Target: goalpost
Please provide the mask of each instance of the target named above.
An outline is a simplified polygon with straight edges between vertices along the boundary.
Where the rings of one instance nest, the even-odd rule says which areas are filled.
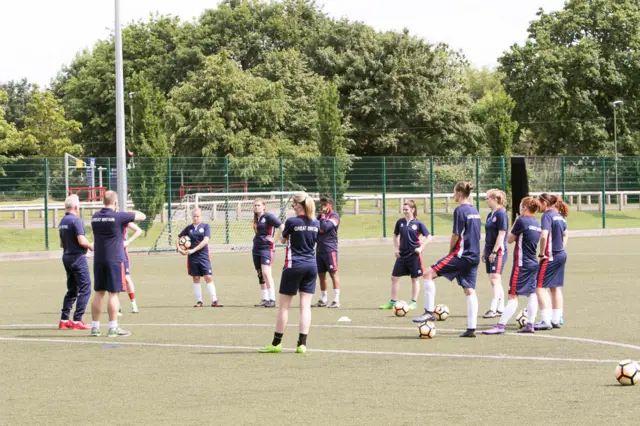
[[[173,208],[171,214],[171,221],[164,226],[151,251],[168,251],[175,250],[175,241],[180,231],[193,222],[191,218],[194,209],[199,207],[202,211],[202,222],[210,224],[211,234],[210,245],[222,246],[222,248],[230,250],[250,250],[252,246],[252,241],[255,234],[253,228],[253,203],[256,198],[264,199],[267,212],[272,213],[282,221],[295,214],[292,205],[292,197],[297,192],[242,192],[224,193],[218,192],[216,193],[201,193],[189,194],[183,197],[179,205]]]

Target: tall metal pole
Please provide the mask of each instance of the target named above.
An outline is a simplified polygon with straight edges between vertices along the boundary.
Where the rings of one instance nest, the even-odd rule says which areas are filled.
[[[115,61],[116,83],[116,145],[117,167],[117,183],[118,201],[121,211],[127,211],[127,187],[126,164],[125,139],[124,85],[122,50],[122,38],[120,18],[120,0],[114,0],[115,4]]]
[[[615,162],[615,180],[616,184],[615,188],[616,192],[619,190],[618,185],[618,163],[617,142],[617,123],[616,110],[616,106],[615,101],[613,105],[614,119],[614,148],[615,156],[614,160]]]

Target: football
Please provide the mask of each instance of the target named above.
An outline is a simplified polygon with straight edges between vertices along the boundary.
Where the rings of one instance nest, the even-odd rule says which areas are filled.
[[[637,362],[630,360],[623,360],[617,365],[616,370],[616,378],[618,382],[622,385],[634,385],[640,381],[640,366]]]
[[[524,328],[528,321],[528,315],[526,307],[517,314],[516,321],[518,328]]]
[[[449,316],[449,310],[448,306],[443,304],[440,304],[435,307],[434,314],[434,316],[439,320],[437,321],[442,321],[446,320]]]
[[[404,317],[409,311],[409,305],[404,301],[397,301],[394,306],[394,312],[396,316],[400,317]]]
[[[184,236],[179,238],[179,245],[180,249],[185,250],[185,251],[191,248],[191,241],[189,237],[188,236]]]
[[[433,338],[436,334],[436,330],[435,325],[433,322],[428,321],[423,323],[418,326],[419,336],[422,339],[429,339]]]

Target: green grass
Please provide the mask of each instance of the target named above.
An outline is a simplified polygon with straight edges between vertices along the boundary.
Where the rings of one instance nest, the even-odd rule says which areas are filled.
[[[0,405],[0,424],[68,424],[69,418],[116,424],[328,424],[417,424],[421,423],[476,424],[488,421],[495,425],[530,424],[625,424],[637,408],[638,389],[618,386],[613,375],[617,360],[639,358],[640,297],[637,291],[639,237],[608,238],[570,240],[565,295],[565,328],[532,336],[508,335],[460,339],[455,331],[466,328],[466,301],[456,284],[438,279],[437,303],[448,303],[452,316],[438,325],[438,335],[432,340],[420,340],[411,321],[374,308],[389,298],[389,276],[394,260],[391,246],[348,247],[341,250],[342,309],[314,309],[307,354],[257,354],[257,348],[271,341],[276,310],[252,307],[260,295],[249,253],[213,254],[214,277],[223,309],[194,309],[190,281],[185,274],[184,258],[178,255],[133,256],[132,267],[141,314],[128,314],[126,297],[121,297],[125,314],[119,322],[134,335],[125,339],[89,338],[87,332],[62,331],[38,324],[57,324],[65,284],[63,268],[59,261],[3,262],[0,284],[2,324],[32,324],[36,327],[0,327],[0,338],[18,338],[24,341],[0,341],[0,361],[6,403]],[[297,311],[293,308],[283,347],[294,349],[297,336]],[[481,314],[487,308],[490,293],[486,275],[480,274],[478,289]],[[443,244],[435,244],[425,252],[425,262],[433,262],[446,253]],[[409,299],[409,279],[402,279],[401,298]],[[277,251],[275,277],[279,280],[283,252]],[[580,359],[586,361],[518,359],[514,357]],[[337,321],[342,315],[351,318],[348,328]],[[495,321],[479,319],[479,329],[487,327]],[[624,343],[635,347],[621,347],[595,341]],[[499,359],[470,357],[498,355]],[[108,319],[103,315],[103,334]],[[320,350],[361,352],[316,352]],[[171,327],[161,324],[186,324]],[[597,341],[566,340],[579,338]]]

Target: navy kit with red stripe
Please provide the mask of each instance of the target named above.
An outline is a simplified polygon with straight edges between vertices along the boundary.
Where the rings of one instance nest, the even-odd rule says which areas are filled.
[[[479,213],[473,205],[464,204],[457,207],[454,212],[453,234],[458,236],[456,244],[453,249],[449,254],[431,266],[433,271],[449,280],[456,279],[459,285],[464,288],[476,288],[477,273],[478,265],[480,261],[480,232],[481,222]]]
[[[540,237],[542,231],[536,218],[525,216],[517,219],[511,231],[511,233],[517,237],[515,243],[513,267],[509,283],[509,294],[525,296],[535,293],[536,289],[536,281],[538,269],[537,247]]]

